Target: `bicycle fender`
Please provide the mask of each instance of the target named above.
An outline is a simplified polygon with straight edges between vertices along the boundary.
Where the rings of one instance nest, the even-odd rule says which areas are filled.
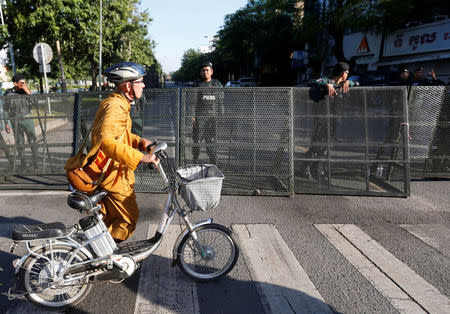
[[[32,248],[31,252],[27,252],[24,256],[21,257],[15,266],[15,274],[17,275],[22,265],[28,257],[38,250],[49,246],[47,243],[46,245],[42,245],[36,246]],[[56,241],[51,245],[66,245],[76,249],[79,248],[80,251],[84,254],[90,259],[94,258],[93,257],[93,256],[86,247],[84,247],[80,248],[80,247],[71,242],[60,241]]]
[[[181,234],[178,237],[174,245],[173,252],[173,261],[175,262],[177,259],[177,251],[180,244],[182,240],[189,232],[189,231],[186,227]],[[209,219],[200,220],[194,223],[195,224],[191,227],[194,229],[195,229],[200,226],[208,224],[210,224],[214,221],[213,220],[212,218],[207,218]]]

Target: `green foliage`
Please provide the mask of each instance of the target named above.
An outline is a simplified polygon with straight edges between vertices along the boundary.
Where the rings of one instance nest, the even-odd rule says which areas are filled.
[[[175,81],[179,81],[183,82],[194,81],[199,79],[200,67],[201,63],[208,59],[207,55],[202,54],[199,50],[189,49],[183,55],[181,64],[181,68],[177,71],[173,73],[172,78]]]
[[[10,41],[14,44],[16,65],[20,72],[26,73],[30,78],[40,76],[37,65],[32,56],[32,51],[35,44],[39,42],[46,42],[53,48],[54,57],[51,63],[52,68],[51,77],[59,77],[59,69],[57,61],[55,43],[59,39],[61,43],[61,52],[67,78],[95,77],[98,72],[99,54],[99,35],[100,5],[99,1],[72,0],[23,0],[19,1],[7,0],[4,10],[5,22],[7,28],[0,40],[0,46],[4,48],[6,41]],[[147,26],[151,20],[148,13],[139,11],[139,0],[103,0],[102,47],[102,58],[103,68],[115,62],[126,60],[132,60],[150,67],[157,62],[153,53],[154,43],[148,36]]]
[[[200,60],[209,59],[214,63],[214,77],[225,83],[229,78],[229,74],[233,74],[236,79],[243,76],[254,75],[263,75],[260,69],[265,68],[274,69],[278,74],[290,72],[290,54],[298,44],[298,38],[295,34],[295,21],[298,17],[300,11],[296,6],[297,1],[283,0],[251,0],[246,6],[232,14],[225,16],[224,25],[215,37],[214,44],[215,49],[211,54],[200,56],[198,50],[194,56],[192,50],[184,56],[183,60],[187,57],[191,58],[192,62],[182,62],[182,67],[174,74],[177,79],[189,80],[199,77],[198,66],[192,66]],[[284,84],[290,81],[289,75],[285,75],[266,80],[267,85]]]

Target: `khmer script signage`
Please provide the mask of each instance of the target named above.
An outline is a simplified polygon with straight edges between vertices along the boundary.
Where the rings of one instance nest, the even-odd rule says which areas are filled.
[[[421,25],[396,31],[386,36],[384,44],[384,52],[383,56],[387,57],[392,56],[432,52],[446,50],[450,50],[450,20],[445,20],[445,21],[434,23]]]

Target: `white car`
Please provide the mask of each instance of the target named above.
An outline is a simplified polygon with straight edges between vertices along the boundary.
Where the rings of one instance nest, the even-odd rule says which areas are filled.
[[[253,77],[243,77],[245,78],[240,78],[238,81],[240,85],[240,87],[256,87],[257,85],[256,79]]]
[[[237,81],[228,81],[225,85],[225,87],[240,87],[240,83]]]

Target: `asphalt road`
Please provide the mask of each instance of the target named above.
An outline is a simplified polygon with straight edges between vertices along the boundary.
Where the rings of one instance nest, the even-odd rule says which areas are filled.
[[[446,248],[437,248],[407,231],[402,225],[423,226],[429,230],[445,230],[440,234],[435,232],[431,237],[438,240],[449,236],[450,224],[449,193],[450,181],[413,181],[411,185],[412,197],[406,198],[298,195],[291,197],[257,197],[223,196],[219,208],[207,213],[193,213],[192,221],[212,216],[216,222],[227,226],[264,224],[273,225],[308,276],[325,302],[332,311],[346,313],[393,313],[398,312],[383,294],[349,262],[347,258],[318,230],[318,225],[337,224],[354,225],[406,265],[421,278],[434,287],[448,300],[450,296],[450,256]],[[15,257],[7,253],[10,227],[16,223],[33,223],[62,221],[67,225],[75,224],[81,215],[66,205],[66,192],[47,192],[3,191],[0,195],[0,217],[1,290],[6,290],[11,269],[10,262]],[[265,299],[252,277],[253,271],[246,256],[241,254],[238,264],[227,277],[215,283],[196,285],[199,306],[195,311],[203,313],[258,313],[266,311]],[[91,294],[71,312],[76,313],[134,313],[139,286],[140,271],[120,284],[96,282]],[[157,224],[166,195],[139,193],[137,197],[141,212],[138,228],[131,240],[144,239],[151,225]],[[0,299],[1,309],[13,313],[35,312],[36,308],[20,300],[8,301],[3,295]],[[158,284],[149,277],[148,285]],[[178,271],[177,282],[184,280]]]

